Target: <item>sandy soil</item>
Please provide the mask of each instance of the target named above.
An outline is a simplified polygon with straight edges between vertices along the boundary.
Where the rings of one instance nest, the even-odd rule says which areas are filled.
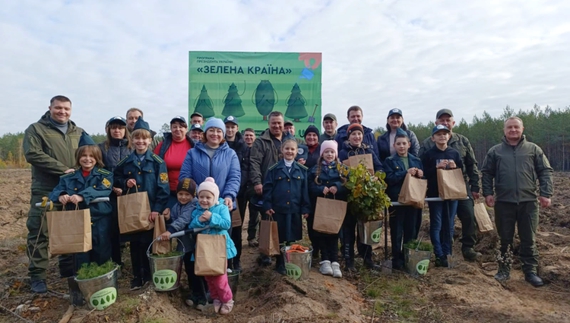
[[[133,292],[128,290],[129,274],[125,271],[119,282],[119,297],[117,303],[103,311],[89,311],[86,306],[75,308],[70,322],[334,322],[405,322],[409,321],[438,322],[570,322],[570,217],[566,209],[570,204],[570,174],[557,172],[555,179],[555,194],[552,207],[541,211],[540,226],[537,238],[540,257],[539,273],[548,284],[542,288],[534,288],[525,282],[517,260],[514,265],[510,281],[501,285],[493,279],[497,267],[494,258],[497,239],[495,232],[480,234],[476,249],[484,254],[478,262],[470,263],[456,256],[454,269],[430,267],[426,276],[415,279],[404,273],[369,273],[362,270],[360,275],[338,279],[320,275],[315,263],[307,281],[295,281],[278,275],[270,268],[261,268],[256,264],[257,250],[244,245],[242,260],[243,272],[241,276],[234,311],[227,317],[199,312],[186,306],[182,300],[187,291],[185,280],[179,290],[167,293],[158,293],[150,288]],[[48,276],[49,293],[41,296],[31,294],[26,276],[27,260],[25,252],[26,221],[29,202],[30,170],[0,170],[0,310],[0,322],[57,322],[64,316],[69,304],[66,295],[67,283],[57,275],[57,257],[51,258]],[[411,286],[401,298],[410,300],[414,313],[410,318],[402,317],[390,309],[397,305],[391,296],[371,297],[367,289],[377,281],[381,281]],[[381,262],[384,258],[384,249],[381,245],[375,252],[376,261]],[[460,255],[459,243],[454,244],[455,255]],[[387,310],[371,312],[379,304]],[[427,220],[421,227],[427,237]],[[16,308],[23,304],[26,309],[17,312]],[[460,223],[456,222],[456,232],[460,232]]]

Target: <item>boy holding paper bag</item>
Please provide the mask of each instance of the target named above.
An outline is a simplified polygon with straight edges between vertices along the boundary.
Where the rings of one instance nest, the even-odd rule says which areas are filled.
[[[387,193],[392,201],[397,201],[405,179],[407,174],[419,178],[423,178],[423,167],[420,159],[408,153],[410,145],[410,139],[404,129],[398,128],[393,145],[397,152],[384,161],[384,168],[386,173]],[[416,230],[417,213],[418,209],[412,206],[406,205],[390,207],[390,231],[392,250],[392,268],[400,270],[404,267],[404,254],[402,251],[402,246],[413,239],[417,239],[418,233]],[[423,192],[425,198],[425,189]]]
[[[117,195],[128,194],[139,192],[147,192],[151,211],[147,219],[152,223],[159,213],[164,213],[170,194],[170,189],[166,165],[163,160],[149,149],[152,139],[149,124],[140,117],[135,124],[132,136],[132,143],[135,149],[131,154],[118,163],[114,171],[115,182],[114,186],[118,188]],[[150,265],[145,252],[153,239],[153,230],[147,230],[128,234],[130,245],[130,253],[134,278],[131,282],[131,290],[138,290],[151,279]]]
[[[463,165],[459,152],[447,145],[450,135],[450,131],[445,125],[438,125],[433,128],[431,140],[435,143],[434,147],[424,153],[421,160],[424,169],[425,176],[428,181],[428,186],[427,197],[439,197],[437,174],[438,169],[453,169],[457,168],[462,169]],[[448,267],[447,255],[451,255],[452,250],[451,248],[454,226],[454,219],[458,204],[457,200],[445,200],[447,201],[429,202],[430,220],[430,238],[433,245],[436,258],[436,267]]]

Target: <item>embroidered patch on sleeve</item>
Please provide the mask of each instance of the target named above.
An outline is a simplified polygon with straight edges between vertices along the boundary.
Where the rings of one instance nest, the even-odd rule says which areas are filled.
[[[160,173],[160,177],[161,183],[168,183],[168,177],[167,173]]]
[[[106,178],[104,178],[102,182],[102,185],[106,188],[110,188],[111,184],[111,182]]]

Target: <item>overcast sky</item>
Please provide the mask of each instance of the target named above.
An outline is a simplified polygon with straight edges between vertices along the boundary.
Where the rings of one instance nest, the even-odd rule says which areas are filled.
[[[177,114],[186,115],[188,107],[188,50],[226,51],[323,52],[322,97],[323,114],[331,111],[338,116],[340,125],[346,123],[346,109],[353,104],[364,108],[364,124],[370,127],[385,126],[388,109],[397,107],[403,110],[405,122],[417,124],[432,121],[439,108],[452,108],[457,119],[465,118],[469,122],[484,111],[498,117],[507,104],[516,110],[549,105],[556,109],[570,106],[570,1],[454,1],[290,0],[128,1],[21,0],[3,2],[0,8],[0,60],[2,65],[0,83],[0,134],[20,132],[46,112],[51,97],[62,93],[73,100],[72,120],[91,133],[103,133],[106,120],[115,115],[123,115],[129,107],[141,108],[153,129],[157,130]]]

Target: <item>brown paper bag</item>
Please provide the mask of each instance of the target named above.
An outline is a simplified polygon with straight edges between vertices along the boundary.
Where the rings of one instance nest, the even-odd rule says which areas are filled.
[[[454,169],[437,169],[437,179],[438,183],[439,197],[444,200],[459,200],[467,198],[466,186],[463,175],[462,170],[458,168]]]
[[[351,167],[355,167],[359,165],[358,164],[362,162],[370,173],[373,174],[374,172],[374,167],[372,154],[364,154],[360,155],[350,156],[348,160]]]
[[[154,226],[154,222],[150,222],[148,218],[151,212],[151,210],[147,192],[135,192],[137,193],[118,196],[117,202],[118,212],[118,219],[120,231],[120,234],[151,230]]]
[[[490,218],[484,203],[475,202],[474,206],[475,216],[480,233],[481,232],[486,232],[491,231],[494,229],[493,224]]]
[[[170,240],[160,241],[156,240],[152,246],[152,254],[165,254],[169,253],[171,249]],[[153,238],[155,239],[163,233],[167,231],[166,228],[164,216],[163,214],[159,214],[156,218],[154,223],[154,227]]]
[[[426,195],[427,187],[427,180],[416,177],[408,173],[405,178],[398,197],[398,201],[400,204],[412,206],[416,208],[423,209]]]
[[[313,225],[313,229],[316,231],[329,234],[338,234],[339,232],[345,217],[347,208],[347,202],[342,200],[328,199],[321,197],[317,197],[316,206]]]
[[[49,245],[50,253],[56,255],[65,254],[86,252],[92,249],[92,231],[90,213],[89,209],[75,210],[66,211],[57,211],[47,212],[47,217],[49,237]]]
[[[196,249],[194,254],[195,258],[195,275],[200,276],[217,276],[225,274],[227,266],[227,260],[226,239],[225,235],[217,234],[197,234]]]
[[[279,241],[277,222],[273,221],[272,217],[269,217],[269,220],[262,220],[260,225],[259,238],[259,252],[268,256],[278,255],[280,254]]]
[[[238,202],[236,199],[236,207],[231,213],[232,228],[238,227],[242,226],[241,215],[240,215]]]

